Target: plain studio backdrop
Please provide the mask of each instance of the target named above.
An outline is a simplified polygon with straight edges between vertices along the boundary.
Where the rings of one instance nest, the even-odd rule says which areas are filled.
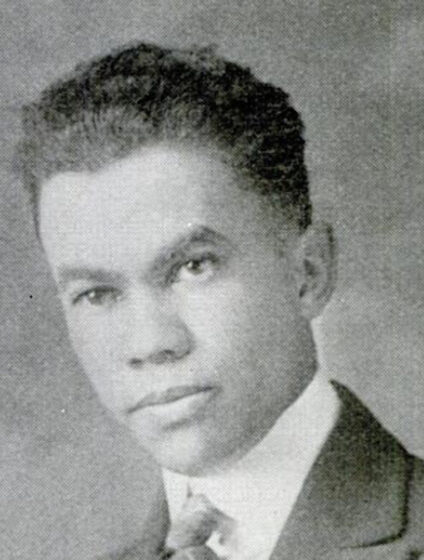
[[[317,214],[334,222],[340,246],[339,281],[336,294],[317,328],[324,363],[333,376],[353,388],[383,422],[411,451],[424,456],[423,316],[424,304],[423,239],[424,2],[369,0],[124,0],[2,0],[0,33],[1,79],[0,261],[1,271],[0,305],[1,321],[0,352],[1,393],[0,412],[0,557],[4,560],[87,560],[131,542],[142,532],[146,506],[158,479],[157,472],[133,441],[103,412],[69,349],[61,313],[42,253],[36,242],[19,180],[11,172],[12,151],[19,134],[19,106],[37,95],[49,82],[81,61],[129,41],[142,40],[177,46],[217,44],[219,53],[251,67],[261,79],[271,81],[289,91],[306,124],[311,188]]]

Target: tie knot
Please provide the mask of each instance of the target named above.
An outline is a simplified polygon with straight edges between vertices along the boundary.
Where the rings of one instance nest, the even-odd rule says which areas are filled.
[[[213,506],[206,496],[201,494],[188,497],[184,506],[179,516],[172,524],[167,538],[166,545],[167,549],[172,550],[186,549],[192,547],[199,547],[205,544],[211,536],[213,532],[217,531],[223,534],[233,522],[231,518],[228,517],[222,512]]]

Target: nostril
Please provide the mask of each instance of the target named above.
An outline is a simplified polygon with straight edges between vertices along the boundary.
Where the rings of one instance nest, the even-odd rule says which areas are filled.
[[[162,365],[171,364],[183,358],[192,352],[195,347],[194,340],[189,331],[185,327],[176,329],[174,327],[170,330],[156,332],[154,337],[142,339],[138,338],[134,341],[135,343],[130,350],[130,354],[128,357],[128,363],[131,368],[139,370],[149,365]]]
[[[144,360],[139,358],[133,358],[129,360],[129,365],[134,369],[140,369],[144,366],[146,362],[156,365],[160,365],[168,363],[172,363],[182,358],[188,354],[189,350],[188,349],[183,351],[168,350],[164,350],[154,353]]]
[[[185,356],[188,352],[188,350],[178,351],[167,349],[164,350],[160,351],[153,354],[149,357],[149,362],[156,365],[160,365],[166,363],[171,363]]]
[[[162,350],[151,355],[149,361],[154,364],[159,365],[160,365],[167,362],[172,362],[174,359],[173,355],[173,351],[169,350]]]

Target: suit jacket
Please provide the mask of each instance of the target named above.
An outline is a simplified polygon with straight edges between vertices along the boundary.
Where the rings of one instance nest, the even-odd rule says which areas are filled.
[[[270,560],[409,560],[424,559],[424,463],[411,455],[379,423],[351,392],[341,385],[333,383],[342,401],[341,413],[337,422],[308,476],[293,510],[278,540]],[[127,551],[110,556],[108,560],[152,560],[158,557],[166,535],[169,521],[166,502],[162,494],[147,523],[144,537]]]

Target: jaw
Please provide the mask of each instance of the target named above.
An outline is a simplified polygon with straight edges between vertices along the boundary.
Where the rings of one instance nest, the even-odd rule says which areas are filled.
[[[222,468],[226,464],[231,462],[230,458],[234,453],[233,442],[223,440],[219,435],[220,430],[210,430],[205,422],[193,424],[175,425],[164,430],[157,430],[147,438],[144,437],[148,430],[141,431],[131,428],[133,434],[144,448],[162,468],[188,476],[204,476]]]

